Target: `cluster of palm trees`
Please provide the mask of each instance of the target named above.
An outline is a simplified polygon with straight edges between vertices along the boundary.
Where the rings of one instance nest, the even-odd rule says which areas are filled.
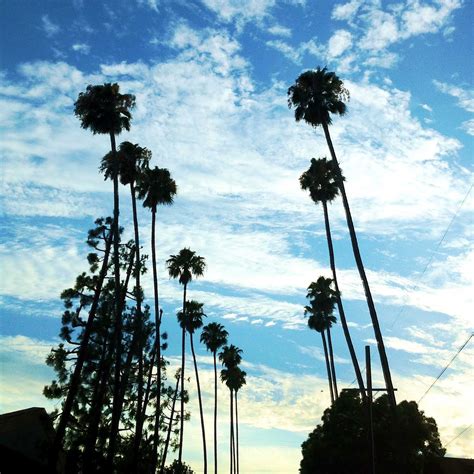
[[[340,194],[342,198],[354,256],[364,290],[378,349],[387,392],[392,408],[395,409],[396,403],[390,370],[375,306],[362,260],[344,183],[344,179],[334,149],[329,130],[332,120],[332,115],[344,115],[347,109],[346,104],[350,94],[341,80],[334,72],[330,72],[325,68],[319,68],[303,72],[288,90],[288,106],[294,109],[295,118],[297,122],[302,120],[315,128],[322,127],[331,156],[331,161],[325,157],[316,159],[312,157],[309,169],[300,176],[300,183],[302,190],[308,190],[311,198],[315,204],[321,203],[323,208],[332,279],[321,277],[307,288],[310,305],[305,307],[309,327],[321,333],[325,355],[331,398],[332,402],[338,395],[330,329],[336,320],[333,314],[334,307],[337,306],[340,319],[362,398],[365,399],[367,395],[359,365],[350,334],[343,306],[338,283],[328,210],[328,205]]]
[[[171,205],[177,192],[177,186],[168,169],[149,166],[152,155],[148,149],[126,141],[117,146],[115,137],[125,130],[129,130],[135,99],[133,95],[120,93],[119,84],[89,85],[75,103],[75,115],[81,120],[81,126],[95,134],[109,135],[111,151],[102,158],[100,168],[106,179],[113,180],[113,219],[98,220],[96,229],[90,232],[89,244],[97,251],[88,257],[92,275],[81,274],[74,288],[62,293],[66,308],[61,336],[67,342],[76,346],[68,353],[61,344],[47,359],[60,372],[59,381],[44,389],[49,398],[63,397],[62,410],[58,420],[51,460],[54,471],[68,435],[79,423],[79,414],[89,413],[83,419],[92,420],[91,412],[96,413],[97,423],[88,426],[81,470],[94,473],[94,453],[101,449],[106,453],[106,472],[119,471],[125,457],[129,457],[125,465],[134,472],[167,472],[165,465],[169,446],[178,449],[178,458],[173,467],[183,470],[184,421],[189,417],[184,408],[189,396],[185,388],[186,335],[189,335],[197,388],[202,433],[204,473],[208,468],[203,403],[193,335],[203,326],[204,311],[202,302],[187,299],[188,286],[193,279],[203,275],[206,267],[205,259],[189,248],[182,249],[166,261],[169,277],[178,280],[183,287],[182,309],[176,314],[181,330],[181,366],[176,375],[176,389],[164,386],[166,362],[161,352],[167,348],[167,335],[161,331],[163,310],[160,306],[158,268],[156,249],[156,221],[158,206]],[[233,345],[227,346],[228,333],[221,324],[211,322],[202,328],[200,340],[213,355],[214,367],[214,472],[217,472],[217,356],[222,363],[221,379],[230,390],[230,469],[232,473],[239,473],[237,393],[246,382],[246,373],[239,367],[242,351]],[[154,300],[154,323],[148,323],[150,309],[145,303],[140,279],[145,270],[146,257],[141,255],[140,237],[137,209],[137,197],[151,212],[151,251]],[[129,187],[133,213],[134,239],[126,245],[121,242],[119,183]],[[147,422],[152,426],[151,461],[144,466],[141,459],[143,449],[149,452],[151,446],[143,446]],[[122,433],[133,424],[132,444],[125,454],[120,445]],[[99,430],[107,431],[102,447],[98,442]],[[85,308],[89,309],[86,321],[78,316]],[[155,408],[153,416],[146,414],[152,400]],[[89,398],[83,387],[90,383],[92,394]],[[76,326],[81,328],[80,334],[73,340],[72,335]],[[75,314],[71,311],[73,300],[79,302]],[[133,289],[129,290],[130,279],[135,279]],[[130,311],[126,301],[132,301],[134,306]],[[169,415],[165,415],[163,407],[169,407]],[[106,424],[100,425],[100,419],[108,419]],[[179,399],[179,414],[174,408]],[[172,442],[173,432],[178,439]],[[109,401],[105,393],[111,393]]]

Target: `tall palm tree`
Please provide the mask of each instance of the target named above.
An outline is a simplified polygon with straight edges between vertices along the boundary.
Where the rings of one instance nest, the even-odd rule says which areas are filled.
[[[240,467],[239,460],[239,433],[238,410],[238,393],[241,388],[246,384],[246,372],[237,367],[235,375],[232,380],[235,399],[235,416],[236,438],[236,473],[239,474],[239,465]]]
[[[204,257],[198,256],[195,252],[188,248],[184,248],[176,255],[171,255],[167,262],[168,270],[170,278],[178,278],[179,283],[183,285],[183,300],[182,313],[186,316],[186,298],[187,286],[193,277],[198,277],[203,275],[206,266]],[[182,463],[183,435],[184,431],[184,389],[185,367],[185,330],[183,327],[182,332],[182,352],[181,375],[180,425],[180,436],[178,456],[179,465]]]
[[[242,359],[241,355],[243,351],[237,347],[233,345],[228,346],[226,345],[219,354],[219,361],[226,367],[221,370],[221,380],[226,384],[230,391],[230,474],[235,473],[236,459],[235,453],[234,422],[234,397],[233,395],[235,383],[236,371]]]
[[[213,354],[214,372],[214,473],[217,474],[217,372],[216,355],[218,350],[222,347],[227,344],[228,333],[221,324],[215,323],[214,322],[204,326],[201,334],[200,341],[206,345],[207,350]]]
[[[172,205],[177,191],[177,186],[168,169],[164,168],[155,167],[145,169],[138,175],[137,190],[138,197],[143,200],[143,206],[151,209],[152,216],[151,231],[152,268],[153,272],[155,325],[155,361],[157,369],[157,392],[153,452],[153,467],[156,468],[158,452],[158,443],[160,419],[161,401],[161,366],[162,362],[161,351],[161,314],[159,306],[159,293],[156,254],[156,219],[157,207],[160,205]]]
[[[330,72],[325,68],[319,68],[304,72],[297,78],[295,84],[288,89],[288,104],[290,108],[294,107],[295,118],[296,122],[303,120],[315,128],[322,126],[336,172],[341,178],[342,175],[329,132],[329,126],[332,122],[332,114],[344,115],[347,109],[345,103],[349,98],[349,93],[340,79],[334,72]],[[392,408],[395,409],[396,403],[387,355],[385,349],[375,306],[371,293],[361,256],[343,179],[338,179],[337,183],[342,197],[355,260],[363,286],[378,348],[387,391]]]
[[[328,315],[332,315],[335,303],[337,300],[337,292],[331,288],[332,280],[321,276],[316,282],[313,282],[309,285],[307,295],[306,297],[310,300],[310,304],[314,307],[316,313],[320,313],[324,319],[328,320]],[[337,399],[338,395],[337,382],[335,368],[331,334],[332,323],[325,328],[327,336],[329,352],[329,361],[331,372],[331,377],[333,386],[334,398]],[[333,322],[336,322],[335,317]]]
[[[309,169],[302,174],[300,178],[300,185],[303,190],[309,190],[310,196],[315,204],[322,203],[324,214],[326,235],[328,246],[329,257],[336,293],[338,310],[344,334],[349,351],[362,398],[365,399],[365,387],[347,323],[343,306],[337,278],[336,268],[328,211],[328,203],[332,202],[339,193],[338,179],[344,180],[344,177],[336,172],[333,161],[328,161],[325,157],[317,159],[312,158]]]
[[[136,309],[136,329],[133,336],[131,347],[126,360],[121,384],[123,393],[127,384],[130,372],[132,359],[135,354],[137,343],[141,337],[140,331],[141,329],[142,314],[141,303],[142,303],[141,278],[140,245],[135,185],[140,176],[148,167],[149,162],[151,158],[151,153],[148,149],[126,141],[120,144],[119,149],[116,155],[118,167],[116,167],[113,153],[106,154],[102,160],[100,169],[104,174],[105,178],[113,179],[116,168],[118,172],[120,181],[122,185],[129,185],[131,195],[134,229],[135,250],[136,252],[135,287]],[[138,368],[138,383],[136,429],[135,428],[133,466],[137,461],[139,448],[143,426],[141,414],[143,401],[143,353],[138,354],[139,361]],[[121,396],[120,409],[123,402],[123,396]]]
[[[199,407],[201,420],[201,426],[203,443],[204,465],[204,473],[207,474],[207,455],[205,431],[204,418],[203,412],[201,391],[197,364],[193,340],[193,335],[196,330],[202,327],[203,323],[203,319],[206,315],[203,311],[203,303],[200,303],[194,300],[186,301],[186,313],[178,312],[178,320],[182,329],[186,330],[190,336],[190,343],[195,371],[198,394]]]

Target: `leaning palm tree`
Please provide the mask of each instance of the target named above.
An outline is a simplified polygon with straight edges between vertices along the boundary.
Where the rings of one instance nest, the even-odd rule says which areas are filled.
[[[297,122],[303,120],[315,128],[322,126],[336,172],[341,177],[342,175],[337,159],[329,131],[329,126],[332,122],[332,114],[344,115],[347,111],[345,101],[349,100],[349,93],[340,79],[334,72],[330,72],[325,68],[319,68],[304,72],[297,78],[295,84],[288,89],[288,105],[295,108],[295,118]],[[396,403],[388,360],[386,353],[375,307],[359,248],[357,238],[343,181],[342,178],[337,180],[337,182],[342,198],[355,259],[364,290],[377,343],[387,391],[392,408],[396,407]]]
[[[178,278],[179,283],[183,285],[183,300],[182,313],[186,317],[186,298],[187,286],[193,277],[198,277],[203,275],[206,266],[204,258],[198,255],[193,251],[188,248],[184,248],[176,255],[171,255],[167,262],[168,270],[170,278]],[[182,332],[182,350],[181,373],[180,429],[180,435],[178,457],[180,465],[182,461],[183,438],[184,428],[184,389],[185,367],[185,330],[183,327]]]
[[[154,435],[153,442],[153,468],[156,468],[158,452],[158,444],[160,420],[161,400],[161,366],[162,362],[161,351],[161,312],[159,306],[159,294],[156,255],[156,219],[157,207],[160,205],[172,205],[177,191],[177,186],[168,169],[156,167],[152,169],[147,168],[139,174],[137,184],[137,193],[139,198],[143,200],[143,206],[151,209],[152,216],[151,233],[152,268],[153,272],[155,323],[155,359],[157,370],[157,393]]]
[[[237,369],[242,359],[242,350],[233,345],[228,346],[226,345],[219,354],[219,360],[225,368],[221,370],[221,380],[226,384],[230,391],[230,472],[235,474],[236,456],[234,430],[234,398],[233,394],[234,390]]]
[[[239,474],[239,433],[238,410],[238,393],[241,388],[246,384],[246,372],[237,367],[235,375],[232,380],[235,400],[235,419],[236,437],[235,441],[236,449],[235,447],[236,455],[236,474]]]
[[[217,351],[227,343],[228,333],[221,324],[215,323],[210,323],[204,327],[201,334],[200,341],[206,345],[207,350],[213,354],[214,372],[214,473],[217,474],[217,372],[216,357]]]
[[[196,330],[202,327],[203,323],[203,319],[206,315],[203,311],[203,303],[200,303],[194,300],[186,301],[186,314],[181,311],[177,315],[180,326],[190,334],[190,343],[194,366],[198,393],[198,398],[201,421],[201,425],[203,445],[204,465],[204,473],[207,474],[207,455],[205,431],[204,418],[203,412],[201,391],[197,364],[193,340],[193,335]]]
[[[308,316],[308,327],[311,329],[316,331],[321,334],[323,346],[325,357],[328,381],[331,400],[331,403],[334,403],[334,392],[332,379],[332,375],[330,366],[328,350],[326,341],[325,332],[330,324],[334,323],[336,318],[332,315],[329,316],[317,311],[314,305],[309,306],[307,305],[304,309],[305,316]]]
[[[119,179],[122,185],[129,185],[131,195],[134,230],[134,234],[136,257],[135,282],[136,316],[136,328],[133,335],[131,346],[125,364],[121,384],[123,393],[128,381],[132,359],[135,354],[137,344],[141,337],[142,313],[141,305],[142,301],[141,278],[140,244],[135,185],[143,172],[147,169],[152,154],[147,148],[125,141],[120,144],[117,156]],[[137,412],[132,466],[137,462],[143,426],[143,420],[141,416],[143,400],[143,355],[141,352],[138,356],[138,380],[137,403]],[[116,169],[114,155],[110,152],[104,156],[100,168],[106,179],[113,179]],[[123,394],[120,403],[120,409],[123,402]]]
[[[310,284],[307,290],[308,291],[306,296],[309,300],[311,305],[314,309],[314,313],[318,313],[322,315],[323,319],[327,319],[327,316],[333,314],[334,306],[338,296],[337,292],[331,288],[332,280],[321,276],[317,281]],[[338,395],[337,382],[335,368],[333,351],[331,333],[332,322],[325,329],[327,335],[329,359],[334,398],[337,399]],[[334,317],[334,323],[336,320]]]
[[[130,110],[135,106],[135,96],[128,94],[121,94],[118,84],[107,83],[103,85],[87,86],[86,91],[80,93],[75,103],[74,113],[80,119],[82,128],[88,129],[94,134],[107,134],[110,138],[112,154],[116,153],[115,136],[121,133],[124,129],[128,131],[130,128],[131,114]],[[114,396],[114,400],[119,398],[120,356],[121,318],[118,313],[120,296],[119,245],[119,213],[118,180],[116,175],[114,179],[114,192],[113,253],[115,288],[115,322],[116,366]],[[89,342],[89,335],[86,330],[81,345],[83,349],[77,360],[75,369],[61,418],[56,431],[54,452],[62,442],[67,422],[69,421],[72,404],[77,392],[80,381],[80,373],[84,362],[85,352]],[[115,408],[113,419],[117,426],[120,415]],[[113,440],[111,450],[115,449],[115,444]],[[116,437],[111,435],[111,439]]]
[[[300,185],[303,190],[309,190],[311,198],[315,204],[322,203],[324,214],[326,234],[330,262],[336,294],[338,310],[344,334],[349,351],[362,398],[365,399],[365,389],[363,380],[346,319],[338,284],[332,239],[328,211],[328,203],[334,200],[337,196],[339,192],[338,180],[345,178],[336,172],[333,161],[328,161],[325,157],[317,159],[312,158],[310,168],[302,174],[300,178]]]

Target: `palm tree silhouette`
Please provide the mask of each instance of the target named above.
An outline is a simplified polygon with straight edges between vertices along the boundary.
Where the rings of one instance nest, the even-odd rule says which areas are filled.
[[[136,259],[135,279],[136,317],[136,328],[134,332],[131,347],[124,366],[121,384],[124,390],[127,384],[130,372],[132,359],[135,354],[137,344],[141,337],[140,333],[142,316],[141,302],[142,304],[141,277],[140,244],[135,185],[143,172],[147,169],[152,154],[147,148],[125,141],[120,144],[117,154],[117,167],[115,165],[114,155],[110,152],[103,157],[100,169],[104,174],[105,179],[113,179],[117,168],[119,179],[122,185],[130,187],[132,205]],[[142,409],[143,401],[143,353],[138,354],[139,359],[138,372],[137,411],[132,466],[138,461],[138,455],[143,427]],[[122,395],[120,406],[124,401]]]
[[[236,460],[236,456],[234,434],[234,398],[233,393],[235,384],[236,372],[239,364],[241,363],[242,357],[241,355],[243,351],[237,347],[233,345],[228,346],[226,345],[219,354],[219,360],[225,368],[221,370],[221,381],[225,383],[229,389],[230,393],[230,474],[235,473]]]
[[[198,255],[193,251],[188,248],[184,248],[176,255],[171,255],[167,262],[168,270],[170,278],[178,278],[179,283],[183,285],[183,302],[182,313],[186,316],[186,296],[187,286],[194,276],[198,277],[203,275],[206,266],[204,258]],[[185,366],[185,330],[183,327],[182,332],[182,353],[181,376],[180,430],[179,452],[178,457],[180,465],[182,461],[183,438],[184,428],[184,388]]]
[[[206,345],[207,350],[213,354],[214,372],[214,446],[214,473],[217,474],[217,370],[216,357],[217,351],[227,343],[228,333],[221,324],[215,323],[214,322],[204,326],[201,334],[200,341]]]
[[[326,234],[327,239],[330,263],[336,293],[338,310],[344,334],[362,397],[365,401],[365,388],[357,358],[352,341],[347,323],[338,284],[335,261],[327,204],[335,199],[339,192],[338,180],[345,178],[335,170],[334,163],[325,158],[313,159],[312,157],[309,169],[302,174],[300,178],[300,185],[303,190],[309,190],[311,198],[315,204],[322,203],[324,214]]]
[[[317,282],[313,282],[309,285],[307,297],[310,301],[310,306],[305,306],[305,315],[309,316],[308,321],[308,326],[321,334],[326,362],[331,399],[332,404],[338,396],[337,386],[330,330],[332,324],[336,322],[336,318],[332,315],[337,298],[334,290],[332,290],[330,286],[333,280],[319,277]],[[325,333],[327,333],[329,346],[329,350],[326,341]]]
[[[302,120],[314,127],[322,126],[337,175],[342,176],[329,131],[329,126],[332,122],[331,114],[344,115],[347,109],[345,103],[349,98],[349,93],[340,79],[334,72],[330,72],[325,68],[319,68],[304,72],[297,78],[295,84],[288,89],[288,104],[290,108],[294,107],[295,118],[297,122]],[[343,180],[339,179],[337,183],[340,189],[355,260],[363,286],[376,339],[386,386],[391,406],[395,410],[396,402],[388,360],[385,349],[376,310],[360,253],[356,234],[345,189]]]
[[[207,474],[207,455],[205,431],[204,419],[200,384],[197,364],[193,340],[193,335],[196,330],[202,327],[203,323],[203,317],[206,317],[203,311],[203,303],[200,303],[194,300],[186,301],[186,313],[179,311],[177,317],[182,329],[187,331],[190,336],[190,343],[193,359],[198,393],[198,397],[201,421],[201,426],[203,443],[204,465],[204,473]]]
[[[146,168],[139,174],[137,184],[137,193],[139,198],[143,200],[143,206],[151,209],[152,216],[151,231],[152,268],[153,272],[154,296],[155,324],[155,359],[157,367],[157,392],[156,409],[154,433],[153,456],[153,467],[156,468],[158,452],[158,448],[161,404],[161,366],[162,362],[161,351],[161,312],[159,306],[159,293],[157,269],[156,254],[156,215],[158,205],[172,205],[177,191],[177,187],[168,169],[164,168],[155,167],[152,169]]]

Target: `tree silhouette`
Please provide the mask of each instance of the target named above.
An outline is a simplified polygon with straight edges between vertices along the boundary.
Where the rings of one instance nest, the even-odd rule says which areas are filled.
[[[193,335],[196,330],[202,327],[203,323],[203,317],[206,317],[203,311],[203,304],[194,300],[186,301],[186,314],[181,311],[178,314],[178,320],[182,329],[186,330],[190,336],[190,343],[195,371],[198,394],[198,398],[201,422],[204,462],[204,473],[207,473],[207,455],[204,417],[202,404],[202,400],[198,369],[194,347]]]
[[[332,114],[344,115],[347,111],[345,101],[349,100],[349,93],[340,79],[334,72],[330,72],[325,68],[305,71],[297,78],[295,84],[288,89],[288,106],[294,108],[295,119],[297,122],[303,120],[315,128],[322,126],[336,172],[342,177],[341,173],[329,131],[329,126],[332,122]],[[363,286],[376,339],[387,391],[392,408],[396,406],[395,396],[387,357],[379,324],[376,310],[371,293],[361,256],[343,179],[337,180],[343,202],[355,260]]]
[[[228,333],[221,324],[212,322],[205,326],[201,334],[200,341],[206,345],[207,350],[213,354],[214,374],[214,473],[217,474],[217,368],[216,359],[217,351],[222,347],[227,344]]]
[[[328,161],[325,157],[317,159],[312,158],[309,169],[302,174],[300,178],[300,185],[303,190],[309,190],[311,198],[315,204],[322,203],[324,214],[326,234],[330,262],[336,294],[338,310],[344,334],[351,358],[355,373],[362,396],[365,400],[365,388],[359,365],[350,334],[345,315],[338,283],[332,239],[327,204],[333,201],[339,193],[339,189],[338,180],[344,180],[343,176],[337,172],[332,161]]]
[[[183,301],[182,314],[186,317],[186,298],[187,286],[192,280],[193,276],[198,277],[203,275],[206,266],[204,258],[198,255],[193,251],[188,248],[184,248],[176,255],[171,255],[167,262],[168,270],[170,278],[177,278],[179,283],[183,285]],[[184,396],[185,354],[185,330],[183,327],[182,332],[182,351],[181,374],[181,395],[180,418],[180,435],[178,461],[182,463],[183,436],[184,430]]]

